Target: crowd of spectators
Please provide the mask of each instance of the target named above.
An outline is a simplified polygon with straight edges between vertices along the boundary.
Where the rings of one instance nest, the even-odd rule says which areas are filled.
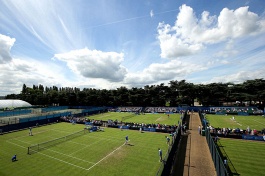
[[[265,129],[263,129],[260,131],[259,131],[256,129],[251,129],[248,127],[247,129],[233,128],[235,129],[227,128],[215,128],[211,126],[209,126],[210,132],[214,134],[227,136],[228,135],[240,135],[244,134],[249,135],[264,135],[265,133]]]
[[[101,120],[87,119],[89,118],[82,117],[66,116],[62,116],[61,119],[63,121],[73,123],[77,123],[84,124],[88,122],[89,123],[91,123],[96,126],[101,126],[103,123],[103,121]]]
[[[168,132],[175,132],[178,126],[176,125],[170,125],[157,123],[157,124],[152,123],[152,124],[139,123],[127,122],[123,124],[127,126],[130,128],[136,128],[138,129],[143,128],[141,129],[148,128],[155,128],[156,130]]]
[[[177,125],[171,125],[156,123],[158,124],[147,124],[143,123],[125,122],[119,121],[116,119],[117,120],[113,120],[109,119],[108,121],[96,120],[83,117],[66,116],[62,116],[61,119],[61,121],[69,122],[75,124],[73,123],[78,123],[82,124],[89,123],[94,126],[100,126],[105,125],[110,127],[127,126],[129,130],[130,129],[138,129],[143,128],[141,129],[148,128],[154,128],[157,130],[167,132],[175,132],[176,128],[177,130]]]
[[[209,111],[209,113],[219,113],[217,112],[226,113],[241,113],[239,112],[243,113],[256,114],[263,114],[263,110],[261,110],[256,107],[211,107]],[[207,109],[206,112],[207,114]]]
[[[109,111],[112,112],[130,112],[147,113],[178,113],[180,112],[177,107],[144,107],[146,108],[142,107],[120,107],[116,108],[110,108]]]
[[[118,107],[116,110],[116,112],[140,112],[142,109],[142,107]]]
[[[145,110],[146,113],[177,113],[178,111],[177,112],[177,107],[146,107]]]

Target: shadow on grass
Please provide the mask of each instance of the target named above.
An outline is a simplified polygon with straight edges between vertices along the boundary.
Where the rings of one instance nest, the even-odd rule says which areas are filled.
[[[176,157],[177,158],[173,168],[173,170],[171,174],[173,176],[183,176],[185,164],[186,152],[187,145],[189,132],[187,130],[187,133],[186,133],[181,136],[181,140],[178,151]],[[189,115],[186,117],[186,121],[187,125],[189,125],[190,116]],[[187,126],[188,130],[190,128]]]

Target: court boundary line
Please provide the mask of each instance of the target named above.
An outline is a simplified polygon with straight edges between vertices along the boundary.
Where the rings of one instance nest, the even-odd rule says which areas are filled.
[[[87,169],[86,170],[88,171],[97,165],[105,159],[111,155],[116,151],[118,150],[126,144],[127,143],[123,143],[123,144],[111,152],[107,155],[101,159],[96,163]]]
[[[95,144],[104,140],[105,139],[100,139],[102,140],[96,141],[95,142],[88,144],[90,145],[84,145],[86,146],[78,150],[76,150],[73,152],[69,154],[69,156],[73,155],[73,154],[83,150],[86,148],[91,146]],[[93,164],[95,164],[94,162]]]
[[[24,138],[30,136],[28,135],[22,135],[20,136],[18,136],[10,139]],[[44,130],[40,131],[33,134],[36,134],[44,133],[50,130]]]
[[[45,156],[59,161],[67,164],[81,169],[86,170],[88,170],[86,168],[76,165],[66,161],[59,159],[55,157],[53,157],[49,155],[39,152],[38,153]],[[23,148],[27,149],[27,147],[22,146],[18,144],[8,141],[7,142],[20,147]]]
[[[263,125],[265,125],[265,124],[254,119],[252,120],[256,122],[257,122]]]
[[[64,156],[66,156],[77,160],[92,164],[95,164],[95,162],[92,162],[81,159],[73,156],[70,155],[72,154],[68,155],[63,153],[50,149],[46,148],[45,150],[46,150],[56,153],[60,154]],[[14,139],[16,140],[23,143],[27,144],[31,144],[29,142],[21,141],[22,140]],[[38,153],[40,153],[39,151]]]

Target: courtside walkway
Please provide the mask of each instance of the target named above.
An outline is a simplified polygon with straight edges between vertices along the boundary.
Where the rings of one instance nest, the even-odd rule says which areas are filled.
[[[198,113],[190,113],[188,130],[186,134],[187,136],[187,141],[185,158],[183,172],[183,176],[216,176],[216,173],[213,161],[212,160],[210,152],[205,136],[201,136],[198,131],[199,124],[201,127],[202,125]]]

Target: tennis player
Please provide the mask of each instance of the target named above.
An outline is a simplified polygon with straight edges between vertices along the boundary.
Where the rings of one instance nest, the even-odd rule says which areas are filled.
[[[29,127],[29,136],[32,136],[32,127]]]

